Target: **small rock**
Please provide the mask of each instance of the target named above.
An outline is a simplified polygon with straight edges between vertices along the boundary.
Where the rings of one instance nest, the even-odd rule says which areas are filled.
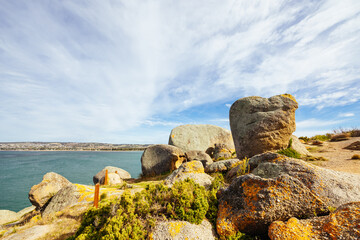
[[[355,202],[347,204],[341,206],[328,216],[316,217],[309,219],[304,219],[290,218],[287,222],[279,221],[275,221],[270,225],[268,235],[271,240],[281,240],[304,239],[360,239],[360,202]]]
[[[355,141],[357,142],[354,142],[351,144],[345,147],[344,149],[353,150],[360,150],[360,141]]]
[[[157,223],[154,229],[150,235],[150,239],[157,240],[169,239],[174,240],[182,240],[189,239],[206,240],[217,239],[214,231],[212,227],[211,223],[204,219],[201,224],[197,225],[184,221],[166,221]]]
[[[0,225],[2,225],[8,223],[13,222],[19,219],[18,216],[18,214],[16,212],[8,210],[0,210]]]
[[[30,201],[35,207],[40,208],[44,206],[49,200],[52,197],[61,189],[66,186],[71,185],[71,182],[70,182],[64,177],[58,174],[53,172],[48,172],[50,173],[45,174],[42,181],[38,184],[33,186],[30,191],[29,194],[29,199]]]
[[[180,148],[173,146],[160,144],[158,145],[153,145],[147,148],[143,153],[141,160],[142,168],[142,172],[144,176],[153,176],[162,174],[168,172],[170,172],[178,168],[186,159],[184,152]]]
[[[228,145],[227,147],[226,144],[218,143],[215,145],[213,156],[216,160],[220,158],[224,159],[228,159],[232,158],[232,153],[234,150],[235,149],[231,149]]]
[[[190,162],[185,162],[176,170],[169,175],[165,180],[165,184],[168,185],[172,186],[176,181],[179,181],[184,180],[188,178],[192,179],[198,184],[207,188],[211,185],[213,178],[204,172],[204,169],[202,163],[198,161],[192,161]]]
[[[311,154],[306,148],[304,144],[302,143],[301,142],[296,136],[292,135],[291,137],[292,145],[291,143],[291,148],[293,149],[302,155],[307,156],[311,156]]]
[[[188,161],[199,161],[203,163],[204,168],[209,165],[213,163],[213,161],[209,155],[203,151],[191,150],[193,151],[187,151],[185,154]]]
[[[295,110],[299,107],[294,97],[288,94],[284,94],[268,98],[256,97],[248,97],[240,99],[233,103],[230,109],[230,126],[235,145],[237,156],[240,159],[269,151],[278,150],[287,147],[290,138],[296,127],[295,122]]]
[[[226,159],[228,160],[223,160],[215,162],[206,167],[205,171],[206,173],[223,172],[227,171],[234,167],[241,160],[237,159]]]
[[[108,174],[117,172],[116,173],[119,177],[119,178],[123,179],[127,179],[131,178],[131,174],[126,171],[120,168],[110,166],[106,166],[106,167],[96,174],[93,178],[93,180],[94,184],[99,183],[102,185],[103,184],[104,184],[106,170],[108,170]]]

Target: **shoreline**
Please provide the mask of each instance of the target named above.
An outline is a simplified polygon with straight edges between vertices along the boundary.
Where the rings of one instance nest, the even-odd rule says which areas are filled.
[[[21,149],[18,149],[14,150],[0,150],[0,152],[140,152],[146,150],[144,149],[125,150],[35,150]]]

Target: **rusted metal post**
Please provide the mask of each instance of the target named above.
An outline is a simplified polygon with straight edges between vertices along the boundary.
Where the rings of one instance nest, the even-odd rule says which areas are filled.
[[[108,171],[106,168],[105,176],[104,185],[108,185]]]
[[[98,208],[99,196],[99,188],[100,186],[98,182],[95,186],[94,201],[94,207],[97,208]]]

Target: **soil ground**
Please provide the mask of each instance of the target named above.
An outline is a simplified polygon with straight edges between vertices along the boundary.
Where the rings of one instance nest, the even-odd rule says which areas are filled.
[[[356,141],[360,141],[360,137],[353,137],[348,140],[337,142],[324,142],[322,146],[315,146],[306,144],[306,146],[311,153],[313,155],[317,157],[323,157],[328,159],[330,161],[317,161],[313,163],[317,165],[329,169],[346,172],[360,174],[360,159],[354,160],[350,158],[355,154],[360,154],[360,150],[351,150],[343,149],[352,143]]]

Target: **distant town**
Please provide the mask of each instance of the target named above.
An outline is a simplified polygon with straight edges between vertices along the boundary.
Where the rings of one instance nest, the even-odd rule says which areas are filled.
[[[87,143],[65,142],[0,142],[0,151],[138,151],[146,149],[150,144],[120,144],[98,143]]]

